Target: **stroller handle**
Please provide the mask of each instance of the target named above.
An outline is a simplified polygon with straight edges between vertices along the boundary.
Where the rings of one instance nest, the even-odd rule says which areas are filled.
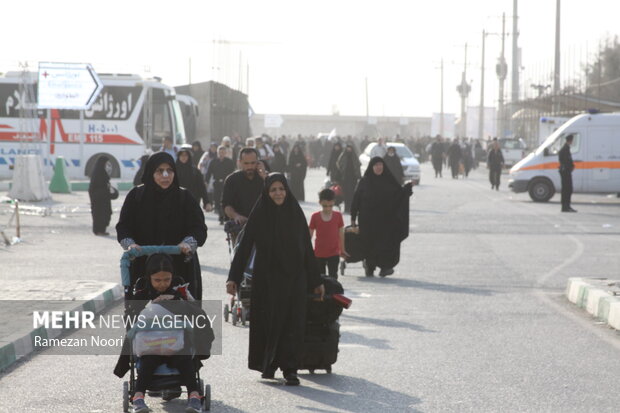
[[[158,253],[163,253],[171,255],[176,255],[181,254],[181,248],[177,245],[168,245],[166,246],[141,246],[139,251],[137,248],[125,251],[122,255],[120,261],[122,285],[125,287],[131,286],[131,278],[129,270],[131,260],[138,257]]]

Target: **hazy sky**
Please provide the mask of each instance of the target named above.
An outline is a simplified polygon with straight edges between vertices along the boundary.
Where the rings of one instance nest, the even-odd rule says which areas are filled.
[[[36,68],[37,61],[90,62],[98,72],[150,72],[172,86],[189,83],[189,58],[192,62],[192,83],[214,79],[247,92],[249,83],[250,102],[257,113],[286,114],[330,114],[335,105],[342,115],[364,115],[366,111],[364,79],[368,78],[370,115],[409,116],[429,116],[440,108],[440,59],[445,59],[445,112],[459,112],[460,101],[455,89],[463,68],[464,43],[469,42],[467,79],[473,81],[469,104],[476,107],[480,100],[481,31],[501,33],[501,13],[512,16],[512,0],[353,1],[321,0],[205,1],[177,0],[172,2],[125,0],[110,0],[103,2],[62,0],[48,1],[4,1],[3,12],[0,72],[14,69],[19,61],[27,60]],[[595,52],[601,39],[619,32],[617,22],[620,6],[619,0],[562,0],[563,71],[578,71],[581,61]],[[519,0],[520,44],[527,93],[534,93],[529,86],[536,78],[552,71],[556,0]],[[485,105],[496,105],[498,92],[494,66],[499,53],[500,36],[490,35],[487,39]],[[510,66],[512,39],[506,37],[506,57]],[[512,31],[512,20],[507,20],[507,31]],[[509,97],[510,81],[505,85]]]

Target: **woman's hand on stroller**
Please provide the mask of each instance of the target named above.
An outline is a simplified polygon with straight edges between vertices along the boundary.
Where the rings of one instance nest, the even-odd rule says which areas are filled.
[[[181,242],[178,246],[183,254],[188,255],[192,254],[191,253],[191,248],[189,244],[185,242]]]
[[[318,298],[313,299],[316,301],[323,301],[325,293],[325,288],[323,284],[321,284],[314,289],[314,294],[321,296]]]
[[[232,295],[236,295],[237,291],[237,284],[233,281],[227,281],[226,284],[226,290],[228,294]]]
[[[136,250],[141,251],[141,249],[140,245],[139,245],[135,243],[134,244],[130,244],[128,247],[127,251],[129,251],[133,249],[138,249]]]

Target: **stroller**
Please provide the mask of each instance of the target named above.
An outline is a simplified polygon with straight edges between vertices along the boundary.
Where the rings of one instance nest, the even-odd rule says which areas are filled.
[[[132,307],[127,301],[131,301],[133,288],[131,282],[129,270],[130,260],[137,257],[158,253],[165,253],[170,255],[181,254],[179,246],[142,246],[140,252],[137,249],[126,251],[121,258],[121,276],[123,285],[125,289],[126,311]],[[150,396],[154,396],[179,395],[181,383],[180,371],[170,368],[165,364],[161,364],[156,370],[147,389]],[[135,390],[137,378],[137,371],[140,361],[134,351],[134,341],[128,333],[129,370],[130,374],[129,381],[123,381],[123,411],[128,412]],[[203,411],[209,411],[211,400],[211,385],[205,385],[199,374],[199,362],[194,359],[196,365],[195,378],[202,401]],[[178,333],[171,331],[168,338],[160,341],[167,342],[178,340]],[[135,333],[134,338],[140,333]]]
[[[244,327],[249,320],[253,261],[254,261],[255,251],[253,248],[250,260],[244,272],[244,276],[241,284],[239,287],[236,295],[231,297],[230,303],[224,305],[223,313],[224,321],[228,323],[229,317],[234,327],[239,321]],[[232,221],[227,221],[224,228],[226,232],[230,259],[232,261],[236,249],[237,243],[242,235],[243,226]]]
[[[350,256],[345,259],[341,260],[339,270],[340,268],[340,275],[344,275],[346,267],[348,263],[355,263],[363,260],[361,241],[359,234],[359,227],[355,226],[345,226],[345,238],[344,242],[345,246],[345,249]]]

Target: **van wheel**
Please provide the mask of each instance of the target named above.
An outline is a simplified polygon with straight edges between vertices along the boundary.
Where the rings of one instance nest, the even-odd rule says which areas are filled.
[[[555,192],[553,185],[548,179],[541,178],[537,178],[532,181],[529,186],[529,194],[531,198],[534,202],[546,202],[550,200],[553,196]]]

